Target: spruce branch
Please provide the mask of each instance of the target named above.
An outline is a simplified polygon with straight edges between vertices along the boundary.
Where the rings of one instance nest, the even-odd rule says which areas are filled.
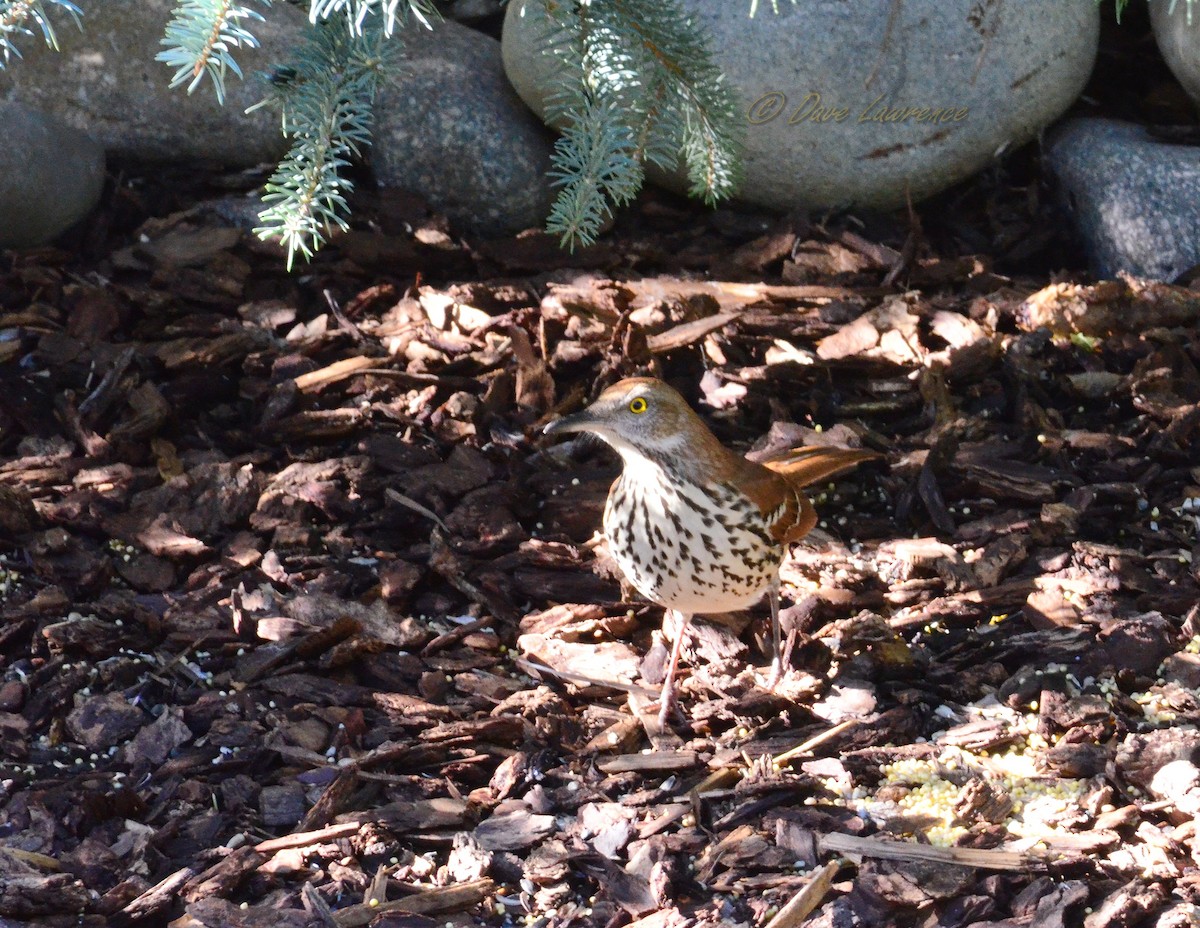
[[[682,161],[687,170],[691,193],[712,203],[733,193],[740,179],[740,129],[735,98],[715,61],[710,38],[675,0],[541,0],[548,25],[538,44],[557,60],[553,82],[562,89],[546,102],[549,120],[565,129],[555,152],[553,176],[561,189],[548,222],[548,230],[561,235],[565,245],[590,244],[613,206],[631,201],[641,187],[645,161],[669,171]]]
[[[311,0],[310,11],[310,22],[314,24],[327,19],[338,13],[344,12],[353,34],[361,35],[365,24],[370,17],[381,13],[384,18],[384,33],[389,36],[399,27],[404,25],[411,15],[427,28],[432,28],[432,22],[440,19],[440,14],[433,0]]]
[[[180,0],[166,29],[161,43],[168,47],[155,58],[176,69],[169,86],[173,89],[187,82],[187,93],[192,93],[207,74],[211,81],[218,101],[224,103],[226,74],[231,71],[241,79],[242,72],[232,54],[234,48],[256,48],[260,44],[244,24],[251,20],[263,21],[263,16],[248,6],[227,0]],[[271,0],[256,0],[269,7]]]
[[[640,4],[615,3],[619,16],[614,26],[620,31],[635,29],[646,54],[635,66],[651,75],[647,85],[656,91],[654,96],[656,109],[648,113],[651,137],[648,149],[656,154],[681,149],[691,185],[689,193],[712,204],[733,194],[740,182],[740,132],[736,100],[710,50],[711,39],[697,27],[676,0],[658,0],[651,16],[644,1]]]
[[[751,0],[749,17],[753,18],[757,11],[759,0]],[[778,15],[779,9],[779,0],[771,0],[772,11]],[[796,5],[796,0],[791,0],[792,4]]]
[[[1190,27],[1193,21],[1193,7],[1196,0],[1186,0],[1187,8],[1187,22]],[[1179,0],[1170,0],[1170,4],[1168,11],[1173,14],[1176,4]],[[1120,6],[1122,7],[1127,4],[1128,0],[1120,0]]]
[[[309,260],[333,231],[348,229],[346,195],[354,186],[344,173],[369,143],[373,103],[382,72],[394,65],[395,52],[378,23],[367,22],[359,34],[341,17],[314,25],[292,64],[275,71],[266,103],[281,110],[283,132],[292,138],[291,148],[266,185],[263,201],[268,206],[258,215],[262,225],[254,229],[259,238],[279,240],[287,249],[289,270],[298,254]]]
[[[47,5],[65,11],[79,27],[82,12],[75,4],[65,0],[0,0],[0,69],[4,68],[11,57],[21,57],[20,52],[13,40],[17,36],[34,36],[31,25],[37,27],[46,45],[54,50],[58,49],[57,37],[52,23],[47,14]]]
[[[573,249],[577,243],[593,243],[612,212],[610,204],[623,205],[630,201],[642,184],[643,170],[631,130],[612,112],[613,102],[589,100],[582,110],[572,112],[564,132],[556,143],[549,174],[555,185],[563,188],[552,207],[547,223],[548,230],[560,234],[561,245]]]
[[[1115,0],[1115,9],[1116,19],[1119,24],[1122,15],[1130,0]],[[1187,22],[1189,26],[1193,24],[1193,16],[1195,0],[1184,0],[1187,4]],[[1168,12],[1173,14],[1178,0],[1169,0]],[[1103,2],[1103,0],[1095,0],[1098,4]],[[1159,2],[1168,2],[1168,0],[1159,0]]]

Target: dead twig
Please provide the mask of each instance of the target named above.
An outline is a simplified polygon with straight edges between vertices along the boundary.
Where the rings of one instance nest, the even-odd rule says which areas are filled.
[[[831,861],[814,873],[810,879],[768,923],[766,928],[796,928],[819,906],[832,885],[835,875],[842,865],[837,861]]]
[[[540,662],[525,658],[516,658],[514,662],[516,666],[527,673],[534,674],[546,673],[573,684],[584,686],[597,686],[609,688],[655,700],[659,695],[658,691],[633,684],[629,684],[618,681],[594,678],[568,671],[552,668]]]
[[[986,869],[1017,871],[1032,869],[1040,863],[1037,859],[1022,853],[997,850],[953,847],[949,848],[935,847],[908,842],[873,838],[863,838],[837,833],[819,836],[819,845],[822,852],[840,853],[849,855],[894,860],[912,860]]]

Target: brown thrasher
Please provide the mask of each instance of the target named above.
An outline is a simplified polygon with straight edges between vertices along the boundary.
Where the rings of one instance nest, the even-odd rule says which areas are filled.
[[[665,725],[674,702],[674,677],[684,636],[691,616],[749,608],[765,594],[769,595],[774,653],[769,687],[774,688],[780,675],[779,569],[788,545],[806,535],[816,523],[816,513],[801,488],[879,455],[862,450],[812,446],[784,452],[758,464],[725,448],[677,391],[655,378],[629,378],[610,386],[585,410],[549,423],[546,435],[588,431],[600,437],[622,455],[623,471],[610,490],[602,521],[611,554],[639,594],[679,615],[680,629],[674,640],[661,694],[659,721]]]

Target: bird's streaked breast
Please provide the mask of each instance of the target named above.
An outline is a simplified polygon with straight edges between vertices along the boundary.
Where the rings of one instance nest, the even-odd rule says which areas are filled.
[[[647,458],[626,459],[624,471],[611,489],[603,518],[610,552],[632,585],[645,597],[664,606],[700,615],[745,608],[755,603],[774,582],[784,549],[770,534],[769,528],[774,513],[764,517],[752,500],[728,484],[701,485],[672,476],[658,463]]]

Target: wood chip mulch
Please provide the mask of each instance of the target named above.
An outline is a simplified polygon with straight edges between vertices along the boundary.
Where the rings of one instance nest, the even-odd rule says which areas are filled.
[[[145,220],[133,183],[110,196],[108,217],[72,251],[45,249],[0,260],[0,924],[111,926],[766,926],[1183,926],[1197,921],[1200,793],[1200,290],[1019,271],[1015,248],[1046,232],[1032,214],[973,249],[937,225],[816,224],[699,211],[653,196],[599,245],[571,256],[539,233],[493,242],[465,241],[411,203],[344,237],[297,277],[209,201]],[[544,444],[539,428],[619,377],[649,371],[679,386],[727,443],[741,447],[852,441],[887,458],[814,493],[822,524],[784,566],[791,668],[774,694],[763,690],[765,610],[698,621],[685,649],[681,726],[660,731],[652,704],[666,657],[660,610],[628,598],[594,536],[616,461],[597,443]]]

